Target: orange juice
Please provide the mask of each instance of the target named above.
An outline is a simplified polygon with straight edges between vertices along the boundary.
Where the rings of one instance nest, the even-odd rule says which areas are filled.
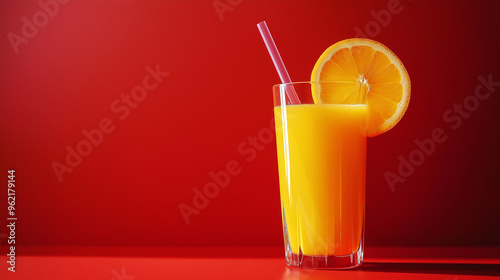
[[[364,220],[366,151],[366,105],[306,104],[304,105],[287,105],[283,111],[281,106],[274,107],[279,171],[281,206],[285,237],[293,253],[314,256],[345,256],[357,252],[362,244],[362,235]]]

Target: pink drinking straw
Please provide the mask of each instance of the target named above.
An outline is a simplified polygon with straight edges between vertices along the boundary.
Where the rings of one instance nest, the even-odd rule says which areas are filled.
[[[292,83],[292,82],[284,64],[277,48],[272,37],[265,21],[258,23],[257,25],[266,46],[281,80],[281,82],[285,84],[288,83]],[[292,85],[286,92],[291,104],[300,104],[300,101]]]

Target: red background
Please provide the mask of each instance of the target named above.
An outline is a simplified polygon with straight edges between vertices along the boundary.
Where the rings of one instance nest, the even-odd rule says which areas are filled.
[[[250,161],[238,151],[238,146],[267,127],[273,116],[271,86],[279,80],[256,27],[257,22],[267,21],[293,80],[308,80],[315,61],[326,48],[337,41],[356,36],[355,27],[368,30],[370,38],[383,42],[396,53],[405,64],[412,80],[412,95],[409,109],[400,123],[388,133],[369,139],[367,174],[366,246],[498,246],[500,233],[499,144],[499,86],[455,131],[443,118],[443,113],[473,94],[481,76],[500,81],[500,1],[399,1],[402,10],[381,25],[370,12],[381,13],[391,1],[219,1],[234,6],[219,17],[212,1],[72,1],[59,7],[59,11],[15,52],[8,36],[9,31],[22,36],[23,16],[33,21],[33,15],[42,8],[34,1],[6,0],[0,3],[0,121],[0,171],[6,180],[8,168],[16,168],[17,242],[23,245],[253,245],[281,245],[282,240],[275,141],[271,142]],[[208,173],[222,171],[231,160],[238,161],[242,171],[197,215],[192,215],[187,226],[178,208],[181,203],[192,205],[193,188],[201,189],[212,180]],[[416,148],[414,140],[428,138],[434,128],[442,128],[448,137],[404,182],[396,184],[394,193],[383,176],[386,171],[397,173],[400,155],[407,159]],[[109,118],[115,127],[71,173],[65,173],[60,183],[51,165],[54,161],[65,163],[66,145],[75,148],[84,138],[82,130],[97,129],[102,118]],[[171,74],[122,120],[111,109],[112,102],[142,83],[147,65]],[[1,220],[6,221],[6,182],[1,195]],[[6,245],[6,237],[0,236],[1,245]]]

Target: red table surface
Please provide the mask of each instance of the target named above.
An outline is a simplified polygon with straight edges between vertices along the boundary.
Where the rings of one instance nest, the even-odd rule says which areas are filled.
[[[119,280],[162,279],[285,279],[289,280],[308,279],[437,279],[445,280],[478,279],[500,279],[500,248],[459,248],[455,247],[409,248],[365,248],[365,261],[361,267],[350,270],[310,270],[290,268],[285,263],[282,248],[278,247],[18,247],[16,251],[16,273],[7,271],[6,254],[0,258],[3,264],[0,273],[0,279],[96,279]]]

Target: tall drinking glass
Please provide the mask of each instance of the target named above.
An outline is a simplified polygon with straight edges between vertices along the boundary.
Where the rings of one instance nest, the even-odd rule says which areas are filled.
[[[350,100],[336,100],[332,93],[339,84],[331,82],[300,82],[295,83],[275,85],[273,89],[281,204],[286,260],[289,266],[308,268],[351,268],[361,265],[363,258],[365,203],[366,146],[366,120],[367,108],[362,94],[357,98]],[[300,99],[300,105],[290,105],[288,98],[292,93]],[[328,91],[328,95],[321,93]]]

